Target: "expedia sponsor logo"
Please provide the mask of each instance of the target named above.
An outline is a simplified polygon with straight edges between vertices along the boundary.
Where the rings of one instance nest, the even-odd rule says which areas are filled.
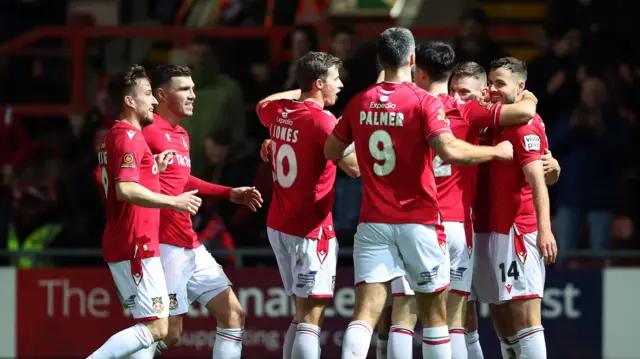
[[[396,104],[392,103],[379,103],[371,102],[370,104],[370,108],[373,109],[394,109],[396,108]]]
[[[275,121],[281,124],[288,125],[290,126],[293,125],[293,121],[291,120],[278,117]]]

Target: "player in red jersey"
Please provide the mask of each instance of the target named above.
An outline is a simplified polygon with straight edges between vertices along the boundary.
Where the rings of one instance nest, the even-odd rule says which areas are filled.
[[[467,353],[463,322],[466,302],[471,289],[473,262],[473,246],[471,222],[471,208],[475,191],[476,166],[461,166],[441,161],[436,155],[433,162],[439,209],[447,240],[450,258],[450,284],[447,299],[447,318],[454,359],[467,358]],[[416,47],[416,67],[414,77],[416,85],[434,95],[438,96],[443,103],[446,115],[453,133],[457,138],[476,144],[481,128],[494,125],[494,123],[507,124],[526,123],[535,112],[537,99],[530,93],[524,100],[514,104],[492,106],[476,101],[465,102],[456,100],[448,94],[448,84],[455,62],[455,53],[451,46],[439,41],[430,41]],[[411,336],[405,334],[411,333],[416,321],[413,293],[407,287],[405,278],[399,278],[392,281],[391,288],[393,295],[393,315],[390,329],[388,351],[393,353],[392,357],[411,357]]]
[[[514,161],[506,163],[490,163],[489,168],[489,208],[489,237],[477,241],[476,267],[478,274],[474,279],[474,285],[479,301],[489,303],[497,334],[508,344],[518,357],[537,358],[546,358],[546,350],[541,317],[541,300],[544,288],[545,264],[554,263],[557,253],[556,241],[551,230],[548,193],[542,158],[548,145],[543,121],[537,114],[528,123],[518,126],[497,128],[494,134],[494,141],[510,141],[514,147]],[[490,98],[493,102],[512,103],[520,99],[524,90],[527,74],[525,62],[507,56],[493,61],[489,75]]]
[[[182,333],[183,316],[187,311],[192,302],[197,301],[216,317],[217,328],[213,356],[217,358],[237,359],[241,356],[244,315],[241,305],[231,288],[231,284],[220,266],[197,238],[192,226],[191,217],[188,213],[178,212],[171,209],[161,209],[160,214],[160,254],[166,280],[169,298],[169,332],[166,338],[158,343],[156,350],[159,354],[178,342]],[[186,189],[197,190],[200,195],[207,195],[230,200],[235,203],[246,205],[254,211],[261,206],[262,200],[259,192],[252,187],[232,188],[209,183],[190,175],[191,171],[189,134],[179,125],[183,118],[192,115],[195,100],[194,85],[189,67],[176,65],[160,65],[150,73],[152,88],[159,103],[156,107],[154,124],[144,128],[143,133],[152,153],[156,154],[168,151],[173,151],[173,160],[169,162],[166,170],[160,175],[161,193],[168,195],[176,195]],[[135,358],[144,358],[145,353],[141,353]],[[152,358],[154,351],[148,350]]]
[[[310,52],[299,59],[296,74],[301,91],[297,90],[276,94],[263,99],[257,106],[257,112],[260,120],[270,131],[274,189],[267,220],[267,228],[269,240],[276,256],[286,294],[296,296],[296,315],[287,332],[283,346],[283,358],[318,358],[320,354],[320,330],[325,308],[334,293],[338,244],[334,232],[332,213],[336,164],[353,178],[359,176],[357,161],[352,151],[345,150],[335,158],[336,162],[326,160],[323,151],[325,141],[337,122],[336,118],[323,108],[334,104],[342,85],[339,76],[340,60],[330,54],[319,52]]]
[[[169,301],[159,250],[159,208],[171,208],[178,211],[196,213],[201,203],[194,190],[173,197],[160,194],[159,173],[172,156],[163,153],[160,157],[160,169],[141,132],[143,127],[153,122],[153,107],[157,102],[153,95],[149,81],[143,67],[134,66],[124,72],[112,77],[109,87],[110,99],[114,105],[120,106],[121,118],[109,131],[102,143],[98,153],[99,169],[105,194],[107,219],[103,239],[103,256],[110,269],[123,304],[130,309],[133,317],[141,323],[117,333],[88,358],[93,359],[126,357],[142,349],[150,347],[155,341],[162,340],[167,334]]]
[[[451,349],[446,321],[445,290],[449,283],[449,262],[446,239],[440,225],[433,165],[434,152],[428,149],[433,148],[442,158],[452,163],[472,164],[497,159],[511,160],[511,145],[506,142],[494,147],[478,147],[457,139],[452,135],[441,100],[411,83],[411,69],[415,62],[415,41],[410,31],[403,28],[392,28],[383,32],[378,39],[378,58],[385,71],[385,81],[375,85],[360,93],[349,102],[341,120],[327,140],[324,151],[328,159],[339,158],[347,146],[354,142],[364,186],[360,219],[354,245],[354,264],[356,288],[356,299],[354,319],[349,325],[344,336],[342,358],[365,358],[368,352],[373,327],[377,322],[386,300],[390,281],[406,274],[410,285],[416,292],[420,319],[424,325],[423,334],[423,356],[434,358],[451,358]]]

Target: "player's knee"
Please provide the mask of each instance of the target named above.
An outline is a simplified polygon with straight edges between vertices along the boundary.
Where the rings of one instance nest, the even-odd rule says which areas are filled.
[[[393,297],[393,302],[391,320],[391,325],[397,326],[401,326],[409,328],[414,328],[417,321],[417,305],[416,300],[414,295],[407,296],[403,296]]]
[[[168,318],[161,318],[149,322],[145,322],[145,324],[149,330],[153,337],[154,341],[164,340],[167,336],[169,329]]]
[[[433,293],[416,293],[416,298],[419,312],[418,313],[419,319],[421,320],[425,327],[434,327],[447,325],[446,295],[444,291]]]
[[[297,313],[297,317],[301,323],[306,323],[321,326],[324,315],[324,311],[329,303],[329,299],[309,298],[297,298],[296,301]]]
[[[245,320],[246,315],[240,303],[236,302],[230,307],[229,315],[227,319],[227,323],[229,328],[243,328]]]
[[[464,326],[464,321],[465,317],[464,313],[466,308],[466,302],[467,300],[466,296],[460,294],[452,291],[447,294],[447,322],[450,327],[460,327]]]
[[[468,332],[472,332],[477,330],[478,328],[478,321],[476,309],[475,301],[471,301],[467,302],[467,307],[465,315],[465,328]]]
[[[541,325],[541,298],[528,298],[530,299],[512,300],[503,305],[508,312],[509,316],[513,318],[512,326],[513,325],[512,331],[518,331],[527,328]]]

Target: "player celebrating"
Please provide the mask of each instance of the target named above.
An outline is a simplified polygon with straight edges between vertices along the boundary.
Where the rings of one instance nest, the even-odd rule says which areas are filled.
[[[507,345],[503,347],[503,357],[509,358],[508,345],[519,358],[546,358],[546,350],[541,317],[541,300],[544,288],[545,264],[554,263],[557,253],[556,243],[551,230],[548,191],[541,157],[548,146],[542,119],[537,115],[526,124],[496,129],[494,141],[508,140],[513,144],[515,156],[513,163],[490,163],[489,199],[490,206],[489,229],[491,233],[488,238],[480,238],[477,242],[476,268],[479,275],[474,277],[474,287],[481,302],[489,303],[496,331]],[[512,103],[520,99],[524,90],[527,73],[525,63],[512,57],[493,60],[489,75],[490,97],[493,102]]]
[[[324,310],[334,292],[338,244],[335,238],[332,215],[336,163],[325,159],[323,149],[325,141],[337,122],[336,118],[323,108],[334,104],[342,85],[339,76],[340,60],[330,54],[319,52],[310,52],[299,59],[296,74],[300,89],[272,95],[260,101],[257,107],[258,118],[270,131],[274,186],[272,199],[267,220],[268,237],[275,253],[285,290],[288,295],[294,295],[296,302],[296,317],[288,329],[283,346],[283,358],[294,358],[317,359],[320,354],[319,339]],[[355,155],[344,150],[335,159],[338,165],[350,176],[357,177],[359,172]]]
[[[149,81],[143,68],[136,65],[124,72],[113,76],[109,85],[109,95],[113,104],[120,106],[121,118],[109,131],[102,142],[98,155],[100,173],[106,199],[106,225],[103,238],[103,256],[109,267],[124,305],[129,308],[134,318],[141,322],[112,336],[106,343],[91,355],[89,359],[122,358],[150,346],[156,341],[161,340],[167,335],[168,325],[167,321],[169,300],[160,258],[158,237],[160,216],[158,208],[170,208],[182,212],[196,213],[201,203],[194,190],[175,196],[168,196],[157,193],[160,189],[158,174],[160,169],[141,132],[141,128],[153,122],[153,107],[157,102],[153,95]],[[160,159],[163,165],[171,158],[165,152]]]
[[[213,356],[217,358],[237,358],[241,356],[244,315],[241,305],[231,288],[231,284],[220,266],[200,242],[193,229],[190,215],[164,208],[160,213],[160,253],[166,279],[169,296],[169,332],[166,338],[158,343],[157,352],[161,353],[179,341],[183,327],[182,320],[192,302],[197,301],[216,317],[217,328]],[[143,133],[152,153],[160,153],[168,150],[174,152],[174,158],[160,176],[161,190],[163,194],[172,195],[179,193],[185,188],[197,190],[199,194],[228,199],[235,203],[247,205],[254,211],[261,206],[262,200],[259,192],[251,187],[232,188],[208,183],[190,175],[189,135],[179,124],[184,117],[192,115],[195,98],[194,87],[190,70],[187,66],[171,65],[160,65],[151,72],[152,87],[159,103],[156,107],[155,121],[153,125],[145,127]]]
[[[354,261],[356,295],[354,319],[349,325],[344,336],[342,358],[366,358],[373,328],[378,320],[388,294],[388,282],[406,274],[409,283],[415,291],[419,310],[418,316],[424,325],[423,334],[423,356],[433,358],[451,358],[451,349],[447,325],[444,289],[449,285],[449,262],[446,239],[440,226],[433,165],[433,152],[428,150],[429,145],[447,162],[471,164],[497,159],[508,160],[512,158],[511,145],[506,142],[494,147],[478,147],[457,139],[451,133],[441,101],[411,83],[411,69],[415,62],[415,41],[411,32],[403,28],[391,28],[383,32],[378,39],[378,58],[385,71],[384,82],[372,86],[352,99],[346,107],[343,117],[327,140],[324,151],[328,159],[337,159],[353,141],[362,175],[364,191],[360,219],[354,245]]]

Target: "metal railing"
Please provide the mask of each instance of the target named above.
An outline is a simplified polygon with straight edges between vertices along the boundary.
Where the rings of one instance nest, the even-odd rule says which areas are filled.
[[[51,117],[66,116],[72,110],[80,110],[89,108],[85,98],[85,79],[86,63],[85,58],[88,40],[106,38],[143,38],[170,41],[177,47],[183,47],[195,37],[201,35],[213,38],[264,39],[270,43],[270,60],[273,65],[291,56],[283,47],[283,41],[293,28],[278,26],[268,28],[262,27],[237,27],[195,28],[171,27],[71,27],[43,27],[34,29],[0,45],[0,56],[23,53],[32,56],[39,54],[44,57],[41,49],[28,49],[27,46],[39,40],[47,38],[56,38],[65,40],[67,49],[71,57],[72,66],[71,89],[71,103],[62,105],[45,103],[23,105],[11,105],[15,114],[20,116],[41,117]],[[488,32],[496,41],[526,41],[534,43],[539,36],[538,29],[534,27],[510,26],[492,26]],[[416,27],[411,29],[416,37],[446,40],[455,38],[460,30],[455,27]],[[369,40],[374,39],[384,30],[384,26],[368,25],[356,26],[356,32],[359,39]],[[331,26],[327,23],[314,24],[320,36],[323,51],[327,49],[330,36]],[[61,52],[55,51],[51,56],[59,56]]]

